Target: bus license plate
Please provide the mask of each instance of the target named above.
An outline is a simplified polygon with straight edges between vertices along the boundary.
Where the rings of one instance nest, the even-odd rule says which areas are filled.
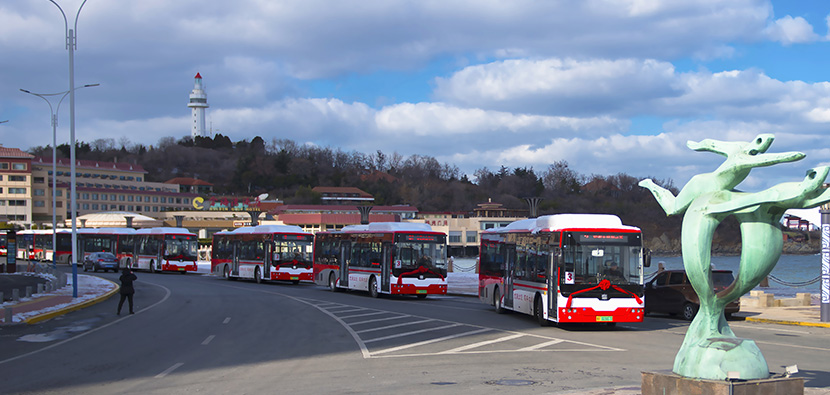
[[[611,322],[613,321],[613,317],[611,316],[597,316],[596,319],[597,322]]]
[[[426,294],[427,292],[427,290],[416,290],[416,294]]]
[[[179,271],[185,271],[185,268],[178,268]]]
[[[293,276],[289,278],[292,280],[299,280],[299,277]]]

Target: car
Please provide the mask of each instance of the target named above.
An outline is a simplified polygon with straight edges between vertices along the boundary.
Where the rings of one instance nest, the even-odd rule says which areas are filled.
[[[83,269],[85,272],[91,269],[95,272],[102,270],[106,271],[111,270],[116,273],[119,269],[119,265],[118,260],[114,254],[107,252],[95,252],[97,253],[92,253],[85,257],[83,263]]]
[[[656,313],[665,313],[671,315],[680,314],[685,320],[693,320],[699,308],[699,298],[689,281],[685,270],[664,270],[656,274],[654,278],[646,283],[645,290],[645,314]],[[727,287],[735,280],[731,270],[712,270],[712,279],[716,294]],[[727,318],[740,310],[739,299],[728,304],[724,311]]]

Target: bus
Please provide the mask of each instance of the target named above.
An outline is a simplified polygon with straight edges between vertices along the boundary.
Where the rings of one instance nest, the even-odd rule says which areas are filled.
[[[135,244],[134,255],[132,262],[132,268],[157,272],[170,271],[184,273],[197,271],[198,243],[197,235],[183,228],[167,227],[158,227],[137,230],[134,235]]]
[[[635,227],[623,225],[618,216],[603,214],[557,214],[513,222],[505,227],[488,230],[481,234],[479,265],[479,300],[494,306],[499,313],[509,310],[533,315],[541,326],[552,322],[563,323],[593,323],[642,322],[644,315],[644,287],[643,268],[650,266],[650,253],[644,249],[641,230]]]
[[[44,261],[52,261],[55,259],[60,263],[70,263],[71,253],[71,229],[57,229],[56,234],[57,249],[53,248],[53,230],[24,230],[17,232],[17,239],[18,245],[17,258],[20,259]]]
[[[305,232],[299,226],[281,225],[259,225],[254,227],[241,227],[231,231],[216,232],[213,236],[211,263],[211,272],[231,280],[239,278],[251,279],[259,283],[265,280],[277,280],[290,281],[297,285],[301,281],[312,281],[313,234]]]
[[[314,275],[315,283],[329,287],[332,292],[344,289],[368,291],[373,298],[382,294],[403,295],[417,295],[420,299],[432,295],[447,294],[447,238],[445,233],[435,231],[426,223],[377,222],[364,225],[349,225],[338,231],[319,232],[315,235],[314,258]]]
[[[86,229],[87,228],[78,230],[79,257],[80,262],[93,252],[109,252],[115,255],[119,262],[119,267],[130,267],[135,258],[133,254],[136,229],[129,228],[108,228]]]

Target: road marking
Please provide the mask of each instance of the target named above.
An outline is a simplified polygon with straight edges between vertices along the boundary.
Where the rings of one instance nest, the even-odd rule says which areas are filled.
[[[183,365],[183,364],[185,364],[180,362],[175,364],[166,370],[159,374],[154,377],[157,379],[163,378],[166,376]]]
[[[349,324],[353,326],[357,325],[376,322],[390,320],[406,318],[411,317],[410,315],[399,315],[397,316],[389,317],[371,320],[362,321]],[[385,312],[388,313],[392,313],[390,312]]]
[[[378,312],[373,312],[369,313],[361,314],[346,316],[341,317],[341,319],[345,319],[361,317],[368,316],[384,314],[386,314],[386,312],[380,311],[376,311]]]
[[[434,331],[455,327],[462,325],[463,324],[456,323],[452,324],[439,327],[431,328],[408,332],[376,338],[365,340],[364,343],[369,343],[391,339],[403,337],[412,335]]]
[[[215,335],[210,335],[200,344],[204,345],[208,345],[215,337]]]
[[[777,328],[771,328],[754,325],[750,326],[751,325],[739,325],[729,324],[730,327],[735,328],[754,329],[771,331],[780,332],[789,332],[802,334],[807,335],[811,333],[807,331],[794,330]]]
[[[362,311],[366,311],[369,309],[363,308],[354,308],[356,309],[347,310],[335,311],[338,313],[344,313]],[[340,317],[343,318],[349,318],[347,317]]]
[[[227,324],[231,321],[231,317],[226,317],[223,322],[223,324]]]
[[[423,319],[425,320],[407,322],[381,327],[373,328],[357,331],[355,332],[358,333],[363,333],[381,330],[389,329],[397,327],[412,325],[426,322],[430,322],[434,320],[431,319]]]
[[[466,336],[470,336],[476,334],[490,331],[492,329],[486,328],[476,330],[442,337],[409,344],[377,351],[370,354],[375,355],[398,351],[409,348],[416,347],[424,345],[452,339]]]
[[[516,351],[534,351],[548,346],[551,345],[562,343],[564,340],[559,339],[555,339],[550,341],[541,343],[536,345],[523,348],[522,348]]]
[[[463,351],[488,345],[500,342],[508,341],[514,339],[525,336],[522,334],[515,334],[506,336],[496,339],[485,341],[480,342],[467,345],[453,349],[437,353],[439,354],[444,354],[457,353]]]

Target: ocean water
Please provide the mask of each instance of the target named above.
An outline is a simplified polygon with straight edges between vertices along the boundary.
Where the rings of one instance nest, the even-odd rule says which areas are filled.
[[[778,262],[770,274],[785,283],[803,283],[821,277],[821,255],[782,255]],[[819,282],[808,285],[794,287],[780,284],[770,277],[769,286],[765,288],[759,286],[754,289],[774,294],[778,297],[793,297],[798,293],[810,292],[815,302],[820,294],[820,286]],[[681,256],[652,256],[652,266],[645,269],[647,281],[657,271],[658,263],[663,262],[665,269],[684,269]],[[740,256],[713,256],[712,261],[716,269],[726,269],[738,274]],[[454,268],[456,273],[474,273],[476,261],[474,258],[454,258]]]
[[[782,255],[770,275],[786,283],[803,283],[821,277],[821,255]],[[820,282],[794,287],[778,283],[774,278],[769,278],[769,287],[756,286],[755,290],[761,290],[782,297],[793,297],[798,293],[810,292],[815,300],[820,294]],[[645,270],[647,280],[656,271],[660,262],[664,263],[665,269],[684,269],[681,256],[652,256],[652,266]],[[713,256],[711,260],[716,269],[732,270],[736,275],[739,269],[740,256]]]

